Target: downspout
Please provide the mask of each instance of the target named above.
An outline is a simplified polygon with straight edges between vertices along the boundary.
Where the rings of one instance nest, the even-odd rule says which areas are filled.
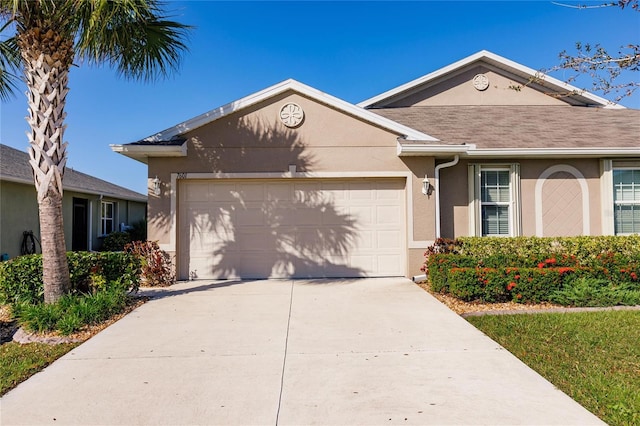
[[[437,165],[435,168],[434,174],[435,186],[434,184],[435,192],[435,205],[436,213],[435,217],[436,221],[436,239],[441,236],[440,227],[440,197],[439,174],[440,170],[444,168],[455,166],[459,161],[459,155],[456,154],[453,160],[449,162]],[[413,276],[412,279],[414,282],[418,283],[426,281],[428,275],[424,274],[423,275]]]
[[[453,160],[449,162],[437,165],[434,172],[435,186],[435,212],[436,226],[435,233],[436,239],[441,237],[440,202],[440,195],[439,174],[441,169],[454,166],[459,162],[459,155],[456,154]]]

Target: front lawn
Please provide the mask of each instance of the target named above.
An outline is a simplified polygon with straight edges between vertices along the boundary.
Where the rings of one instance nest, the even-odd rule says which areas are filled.
[[[640,311],[603,311],[599,312],[499,315],[487,315],[467,318],[467,320],[543,376],[553,384],[610,425],[631,425],[640,424]]]

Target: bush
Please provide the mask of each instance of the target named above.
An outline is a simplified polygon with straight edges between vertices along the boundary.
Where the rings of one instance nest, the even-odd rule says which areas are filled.
[[[67,257],[70,273],[72,294],[85,293],[93,293],[97,291],[116,286],[126,291],[138,291],[139,285],[140,263],[138,257],[125,253],[104,252],[100,253],[88,252],[68,252]],[[22,303],[35,304],[43,302],[42,263],[42,255],[36,254],[32,255],[21,256],[0,264],[0,299],[1,303],[18,304]]]
[[[147,286],[168,286],[175,283],[175,274],[170,256],[164,251],[160,249],[157,242],[147,241],[134,241],[125,247],[126,252],[136,256],[139,260],[141,267],[141,282]]]
[[[507,238],[461,238],[456,242],[438,242],[427,250],[424,269],[427,273],[432,291],[451,294],[463,300],[481,300],[487,302],[498,302],[510,300],[521,302],[537,302],[553,300],[557,303],[588,306],[592,304],[631,304],[638,303],[636,292],[640,291],[640,236],[608,237],[546,238],[529,237]],[[595,286],[595,282],[606,282],[607,287]]]
[[[124,251],[125,246],[132,241],[131,235],[127,232],[119,232],[115,231],[117,232],[112,232],[105,237],[101,248],[102,251]]]
[[[44,300],[44,291],[42,283],[43,270],[42,265],[42,256],[39,254],[22,256],[0,263],[0,303],[4,304],[13,303],[36,303],[37,301]]]

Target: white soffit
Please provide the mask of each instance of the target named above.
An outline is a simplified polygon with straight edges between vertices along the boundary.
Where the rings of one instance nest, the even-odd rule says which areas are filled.
[[[146,164],[149,156],[154,157],[183,157],[187,155],[187,148],[186,142],[180,145],[152,145],[146,144],[142,145],[128,144],[109,144],[112,151],[126,156]]]
[[[486,50],[482,50],[461,60],[428,74],[378,95],[358,103],[357,106],[367,108],[386,100],[397,96],[405,92],[409,93],[420,86],[424,85],[448,74],[452,73],[477,61],[481,60],[491,65],[527,79],[532,78],[540,80],[538,84],[546,86],[553,90],[564,93],[577,93],[570,97],[585,99],[603,107],[618,109],[625,109],[625,107],[559,80],[535,70],[500,56]]]
[[[166,141],[205,125],[225,116],[268,99],[289,90],[299,93],[314,100],[370,123],[404,136],[407,140],[419,140],[436,142],[440,141],[433,137],[366,110],[360,107],[325,93],[292,79],[289,79],[243,98],[207,112],[142,140],[149,142]]]

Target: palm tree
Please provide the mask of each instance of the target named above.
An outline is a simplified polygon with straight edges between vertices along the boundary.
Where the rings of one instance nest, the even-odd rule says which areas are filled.
[[[6,98],[15,86],[14,77],[22,70],[27,88],[30,162],[33,171],[39,209],[41,240],[43,259],[43,278],[45,303],[54,302],[68,291],[70,286],[62,219],[63,174],[65,170],[67,142],[64,141],[66,96],[68,92],[68,74],[74,61],[83,61],[90,64],[107,64],[115,68],[121,76],[147,81],[164,76],[178,67],[181,55],[186,49],[185,40],[191,27],[169,20],[163,9],[163,4],[156,0],[0,0],[1,31],[15,31],[13,36],[0,42],[0,98]]]

